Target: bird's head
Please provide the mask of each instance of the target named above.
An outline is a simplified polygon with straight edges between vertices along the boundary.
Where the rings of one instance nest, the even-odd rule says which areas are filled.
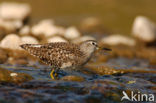
[[[94,50],[102,50],[111,51],[111,49],[99,47],[97,41],[93,40],[89,40],[82,42],[80,45],[81,50],[82,50],[87,53],[92,53],[96,51]]]

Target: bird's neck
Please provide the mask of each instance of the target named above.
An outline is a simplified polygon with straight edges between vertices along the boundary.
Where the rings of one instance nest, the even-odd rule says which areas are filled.
[[[84,56],[84,61],[86,59],[90,59],[94,53],[95,50],[93,49],[88,48],[90,47],[81,46],[80,50],[83,52]]]

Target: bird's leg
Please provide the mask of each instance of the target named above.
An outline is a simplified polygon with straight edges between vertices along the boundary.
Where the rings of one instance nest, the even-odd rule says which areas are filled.
[[[54,74],[55,70],[53,68],[50,74],[51,77],[54,81],[55,79]]]
[[[50,74],[50,75],[53,80],[58,79],[58,76],[57,71],[59,70],[54,71],[56,70],[54,69],[53,68]]]

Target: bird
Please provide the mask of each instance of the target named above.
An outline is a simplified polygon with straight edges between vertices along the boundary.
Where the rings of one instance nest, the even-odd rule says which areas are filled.
[[[93,40],[87,40],[79,44],[76,44],[68,42],[56,42],[41,44],[23,44],[19,46],[24,49],[29,53],[34,56],[38,58],[43,62],[46,64],[50,65],[52,67],[52,71],[51,71],[50,75],[52,79],[57,79],[57,73],[60,69],[62,70],[66,70],[66,68],[72,68],[73,70],[77,68],[79,68],[85,65],[91,58],[97,49],[107,50],[110,51],[111,49],[106,48],[102,48],[98,46],[97,41]]]

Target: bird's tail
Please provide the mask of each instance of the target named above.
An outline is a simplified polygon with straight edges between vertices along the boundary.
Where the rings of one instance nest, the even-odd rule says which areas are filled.
[[[23,44],[19,46],[24,49],[29,52],[29,53],[33,55],[38,56],[40,55],[40,47],[43,45],[37,44]]]
[[[28,46],[29,48],[31,44],[24,44],[20,45],[20,47],[26,50],[28,49]]]

